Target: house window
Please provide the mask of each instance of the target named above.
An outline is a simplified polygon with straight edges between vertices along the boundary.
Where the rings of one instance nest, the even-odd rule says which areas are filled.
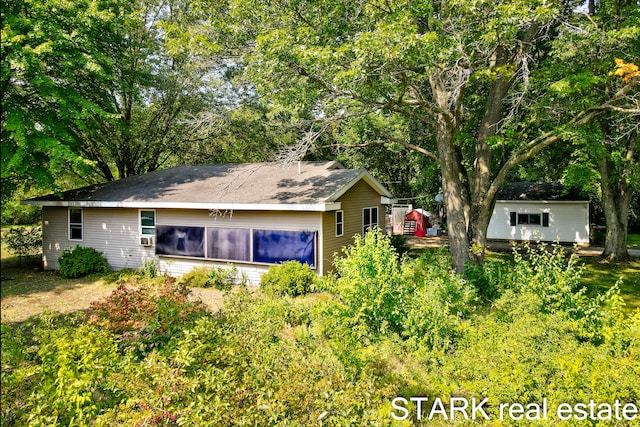
[[[363,236],[372,228],[378,226],[378,207],[371,207],[369,208],[363,208]]]
[[[293,260],[308,264],[312,267],[315,267],[316,239],[316,233],[313,231],[292,231],[270,230],[256,230],[253,230],[253,261],[259,263],[275,264]]]
[[[336,211],[335,215],[336,233],[336,237],[339,237],[344,235],[344,212],[341,210],[337,211]]]
[[[151,236],[155,235],[155,216],[156,214],[154,210],[140,210],[140,232],[141,236]]]
[[[82,208],[69,208],[68,212],[69,228],[68,232],[69,240],[83,241],[83,212]]]
[[[247,229],[208,228],[207,233],[208,240],[207,258],[231,261],[251,261],[251,231]]]
[[[549,227],[549,214],[548,212],[544,212],[542,215],[542,226],[545,227]]]
[[[156,228],[157,243],[156,241],[155,253],[159,255],[205,258],[205,227],[173,226],[158,225]]]

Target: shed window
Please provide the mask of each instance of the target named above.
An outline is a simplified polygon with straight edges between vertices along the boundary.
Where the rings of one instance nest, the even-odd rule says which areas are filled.
[[[545,227],[549,227],[549,214],[548,212],[544,212],[543,214],[542,212],[542,226]]]
[[[521,225],[540,225],[541,223],[541,215],[539,214],[518,214],[518,224]]]
[[[140,210],[140,234],[143,236],[155,235],[155,210]]]
[[[336,231],[336,237],[339,237],[344,235],[344,212],[341,210],[337,211],[336,211],[335,215]]]
[[[547,212],[540,214],[522,213],[510,212],[510,226],[523,225],[541,225],[544,227],[549,227],[549,213]]]
[[[83,240],[83,212],[82,208],[69,208],[68,215],[69,228],[68,232],[69,240],[75,240],[79,241]]]
[[[378,226],[378,207],[371,207],[369,208],[363,208],[363,236],[372,228]]]

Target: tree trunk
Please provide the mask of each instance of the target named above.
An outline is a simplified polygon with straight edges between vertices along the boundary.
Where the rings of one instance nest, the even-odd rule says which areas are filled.
[[[615,178],[614,165],[607,157],[599,162],[598,167],[600,174],[600,181],[606,224],[605,248],[600,257],[614,262],[623,261],[629,258],[626,240],[628,228],[629,207],[633,191],[630,179],[631,172],[627,165],[632,161],[635,154],[635,145],[638,134],[634,133],[630,136],[626,156],[626,162],[621,173]]]
[[[468,193],[462,180],[462,166],[455,148],[455,138],[454,131],[448,126],[446,117],[440,117],[436,126],[436,134],[444,200],[447,218],[446,218],[449,246],[454,268],[457,272],[462,273],[469,259],[469,243],[467,231],[468,219],[467,215],[469,204]]]

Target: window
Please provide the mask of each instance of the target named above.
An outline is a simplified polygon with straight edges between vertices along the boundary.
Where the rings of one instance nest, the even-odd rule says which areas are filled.
[[[159,255],[210,259],[224,261],[233,261],[275,264],[286,261],[295,260],[308,264],[313,268],[316,263],[316,251],[317,231],[294,231],[209,227],[176,226],[156,225],[156,238],[155,253]]]
[[[296,260],[302,263],[308,263],[311,267],[315,266],[315,241],[316,233],[312,231],[291,231],[269,230],[253,230],[253,262],[274,264],[292,260]]]
[[[546,212],[541,214],[522,213],[510,212],[510,226],[523,225],[541,225],[544,227],[549,227],[549,213]]]
[[[165,226],[159,224],[156,228],[156,254],[161,255],[192,257],[205,258],[205,238],[204,227]]]
[[[344,235],[344,212],[341,210],[337,211],[336,211],[335,215],[336,233],[336,237],[339,237]]]
[[[155,235],[155,211],[151,210],[140,210],[140,232],[141,236]]]
[[[82,208],[69,208],[68,213],[69,230],[68,232],[69,240],[75,240],[79,241],[83,240],[83,212]]]
[[[539,214],[518,214],[518,225],[540,225],[541,223],[541,215]]]
[[[251,234],[249,229],[244,229],[208,228],[207,233],[208,244],[207,253],[207,258],[232,261],[251,261],[251,249],[250,242]]]
[[[363,208],[363,235],[367,233],[371,228],[378,226],[378,207],[371,207],[369,208]]]

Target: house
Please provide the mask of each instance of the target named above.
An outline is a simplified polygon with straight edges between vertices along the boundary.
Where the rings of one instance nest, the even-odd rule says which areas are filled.
[[[576,189],[568,189],[559,183],[544,183],[519,182],[508,184],[499,192],[487,231],[487,239],[512,240],[556,241],[570,243],[589,244],[589,203],[587,199],[580,196]]]
[[[301,162],[286,166],[275,163],[234,164],[181,166],[69,191],[59,195],[52,195],[28,200],[22,203],[43,206],[43,262],[45,269],[59,269],[58,258],[64,250],[78,245],[92,247],[102,252],[113,269],[138,268],[147,260],[158,260],[161,271],[174,275],[181,275],[200,265],[223,266],[233,263],[252,283],[256,283],[269,266],[288,260],[297,260],[310,265],[320,276],[332,270],[334,254],[353,242],[353,235],[363,234],[371,227],[384,225],[385,205],[390,203],[390,193],[365,170],[346,169],[336,162]]]

